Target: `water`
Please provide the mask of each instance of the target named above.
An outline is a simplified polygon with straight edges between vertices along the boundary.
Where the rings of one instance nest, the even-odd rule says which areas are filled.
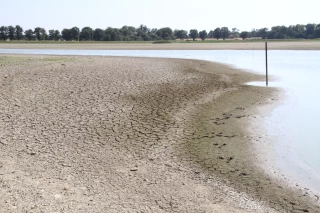
[[[276,78],[276,81],[269,82],[269,86],[283,87],[286,91],[287,97],[284,104],[275,109],[266,121],[267,130],[269,135],[273,135],[279,140],[275,145],[275,151],[278,155],[277,166],[279,168],[293,179],[319,191],[320,191],[320,137],[318,137],[319,125],[316,123],[320,121],[320,83],[320,51],[294,51],[278,50],[278,51],[268,51],[269,63],[269,73]],[[243,69],[258,73],[265,73],[265,51],[253,50],[145,50],[52,50],[4,49],[0,49],[0,53],[19,54],[39,54],[62,55],[85,55],[118,56],[155,57],[197,59],[205,60],[229,64],[237,68]],[[251,82],[251,84],[259,86],[264,86],[266,82]]]

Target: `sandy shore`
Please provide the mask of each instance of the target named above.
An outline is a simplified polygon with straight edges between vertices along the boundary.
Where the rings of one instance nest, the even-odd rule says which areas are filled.
[[[256,106],[272,103],[280,95],[275,89],[269,88],[245,86],[244,82],[258,80],[263,77],[230,68],[224,65],[201,61],[172,59],[109,57],[10,56],[1,56],[0,61],[0,198],[0,212],[196,212],[320,212],[318,197],[306,190],[290,188],[283,183],[271,177],[255,163],[257,156],[252,147],[269,141],[258,131],[248,131],[248,121],[260,116]]]
[[[78,43],[68,44],[50,43],[45,44],[37,43],[39,44],[17,43],[0,43],[0,49],[54,49],[95,50],[254,50],[264,50],[265,46],[264,42],[242,42],[238,43],[182,43],[160,44],[143,44],[131,43],[127,44],[115,43]],[[296,41],[290,42],[287,41],[283,42],[268,42],[268,46],[269,50],[320,50],[320,41]]]

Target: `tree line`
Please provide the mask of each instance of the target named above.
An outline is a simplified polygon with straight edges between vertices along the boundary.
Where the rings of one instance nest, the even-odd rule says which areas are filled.
[[[244,31],[240,32],[237,28],[232,28],[230,31],[228,27],[219,27],[209,31],[204,30],[200,31],[196,29],[191,29],[189,32],[185,30],[172,30],[171,28],[167,27],[159,29],[153,28],[151,29],[144,25],[141,25],[137,28],[130,26],[124,26],[121,28],[112,28],[102,29],[98,28],[94,29],[90,27],[85,27],[80,30],[78,27],[66,28],[61,31],[53,29],[47,32],[44,28],[37,27],[34,29],[23,30],[22,26],[0,26],[0,40],[17,40],[40,41],[50,40],[53,41],[120,41],[150,41],[161,40],[190,39],[194,40],[199,39],[204,40],[208,38],[215,39],[242,38],[243,40],[252,37],[266,39],[309,39],[320,38],[320,24],[312,24],[302,25],[298,24],[287,27],[285,26],[274,26],[269,30],[268,28],[254,29],[251,31]]]

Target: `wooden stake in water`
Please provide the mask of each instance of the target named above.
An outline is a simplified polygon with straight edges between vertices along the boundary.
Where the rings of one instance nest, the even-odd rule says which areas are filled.
[[[265,47],[266,61],[266,86],[268,86],[268,55],[267,50],[268,52],[267,42],[265,42]]]

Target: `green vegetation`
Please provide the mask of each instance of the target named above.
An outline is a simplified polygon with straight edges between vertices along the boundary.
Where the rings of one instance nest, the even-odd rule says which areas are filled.
[[[50,62],[66,62],[71,61],[71,59],[67,57],[46,57],[40,60],[43,60],[41,61]]]
[[[153,44],[164,44],[173,43],[171,41],[167,40],[156,40],[158,41],[154,41]]]
[[[22,64],[30,62],[31,59],[23,56],[3,56],[1,57],[0,58],[0,66],[9,66],[11,65]]]
[[[195,39],[199,37],[199,35],[198,30],[194,29],[192,29],[191,31],[190,29],[189,37],[193,39],[194,42],[195,40]]]
[[[199,36],[203,42],[207,37],[207,33],[206,30],[201,31],[199,32]]]
[[[248,38],[249,36],[250,38],[250,32],[244,31],[240,33],[240,37],[244,40]]]
[[[141,25],[137,28],[130,26],[124,26],[121,28],[112,28],[102,29],[98,28],[94,29],[90,27],[85,27],[80,30],[77,26],[70,29],[65,28],[61,32],[58,30],[52,29],[47,32],[44,28],[38,27],[34,29],[30,29],[23,31],[23,28],[18,25],[14,27],[12,26],[0,26],[0,41],[13,41],[17,42],[21,41],[38,42],[77,42],[79,41],[86,42],[149,42],[163,40],[174,40],[178,39],[182,40],[187,39],[196,42],[200,39],[204,42],[214,42],[212,39],[218,40],[222,38],[223,40],[241,38],[244,40],[251,38],[258,39],[315,39],[320,38],[320,24],[310,24],[305,25],[300,24],[288,26],[273,26],[270,30],[266,28],[254,29],[249,32],[245,31],[240,32],[237,28],[234,28],[230,31],[228,27],[218,27],[208,33],[204,30],[199,32],[197,29],[193,29],[188,32],[182,29],[173,31],[171,28],[167,27],[159,29],[155,28],[151,29],[144,25]]]

